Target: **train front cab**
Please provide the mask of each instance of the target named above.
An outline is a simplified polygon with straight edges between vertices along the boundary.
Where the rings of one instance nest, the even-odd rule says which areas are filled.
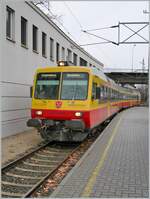
[[[36,127],[40,132],[43,138],[46,139],[46,138],[55,140],[64,141],[68,141],[69,139],[75,141],[79,141],[86,137],[89,129],[90,120],[89,115],[89,103],[91,98],[90,95],[91,78],[90,69],[85,67],[79,67],[55,67],[44,69],[38,70],[35,76],[33,91],[31,116],[32,118],[27,125],[32,127]],[[56,80],[58,83],[58,95],[54,97],[50,97],[46,99],[37,96],[36,89],[38,83],[41,88],[42,83],[51,85],[48,90],[52,89],[52,84],[56,84]],[[59,77],[59,81],[57,76],[57,79],[52,77],[56,76],[56,73]]]

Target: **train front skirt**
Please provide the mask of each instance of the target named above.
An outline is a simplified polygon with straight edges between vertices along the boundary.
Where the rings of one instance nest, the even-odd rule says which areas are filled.
[[[59,121],[43,119],[39,119],[33,118],[35,119],[29,119],[27,122],[27,126],[36,128],[40,133],[42,138],[45,140],[50,141],[62,141],[60,142],[69,141],[78,142],[82,141],[87,137],[88,133],[89,132],[85,129],[85,125],[83,120],[73,120]]]

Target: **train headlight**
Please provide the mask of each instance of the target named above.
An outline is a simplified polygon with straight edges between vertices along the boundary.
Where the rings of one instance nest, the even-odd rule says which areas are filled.
[[[76,111],[75,116],[80,117],[82,116],[82,112],[77,112]]]
[[[37,114],[35,115],[40,115],[38,116],[42,115],[43,112],[39,110],[39,111],[34,112]]]

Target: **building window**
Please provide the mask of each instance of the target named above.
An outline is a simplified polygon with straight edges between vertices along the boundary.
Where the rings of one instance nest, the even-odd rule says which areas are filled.
[[[38,50],[38,29],[34,24],[33,27],[33,36],[32,34],[33,38],[32,37],[33,40],[33,51],[37,52]]]
[[[61,57],[64,62],[65,60],[65,49],[66,48],[62,47],[62,52]]]
[[[15,22],[14,18],[15,14],[14,10],[13,10],[7,6],[6,11],[6,37],[11,40],[14,41],[14,36],[15,26]]]
[[[27,47],[27,20],[25,18],[21,17],[21,44],[26,47]]]
[[[73,64],[76,65],[77,65],[77,56],[74,52],[73,54]]]
[[[80,57],[80,65],[83,66],[87,66],[87,61]]]
[[[46,57],[46,35],[43,31],[42,33],[42,56],[45,57]]]
[[[72,51],[69,49],[67,49],[68,52],[67,57],[67,61],[72,62]]]
[[[54,61],[54,41],[51,37],[50,39],[50,60],[53,61]]]
[[[59,55],[60,47],[59,43],[56,43],[56,60],[58,63],[59,59]]]

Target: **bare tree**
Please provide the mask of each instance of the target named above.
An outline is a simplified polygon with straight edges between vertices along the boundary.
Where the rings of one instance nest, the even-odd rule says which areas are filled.
[[[51,19],[60,21],[62,17],[62,15],[53,14],[50,8],[51,4],[50,6],[50,1],[48,0],[33,0],[32,2],[37,6]]]

